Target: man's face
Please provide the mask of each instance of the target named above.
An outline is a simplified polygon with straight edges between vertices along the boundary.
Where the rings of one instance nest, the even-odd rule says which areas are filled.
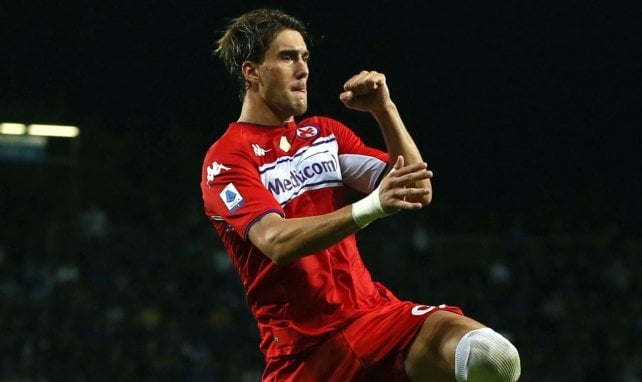
[[[259,86],[261,97],[265,103],[276,114],[286,120],[304,113],[307,109],[307,90],[306,85],[309,73],[308,68],[308,60],[309,54],[304,40],[300,33],[293,30],[284,30],[279,32],[265,54],[264,60],[259,66]]]

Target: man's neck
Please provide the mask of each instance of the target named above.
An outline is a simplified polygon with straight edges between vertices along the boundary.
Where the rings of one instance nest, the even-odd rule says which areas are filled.
[[[264,125],[268,126],[285,124],[293,120],[293,116],[283,118],[278,115],[263,102],[254,102],[247,97],[244,100],[238,122],[246,122]]]

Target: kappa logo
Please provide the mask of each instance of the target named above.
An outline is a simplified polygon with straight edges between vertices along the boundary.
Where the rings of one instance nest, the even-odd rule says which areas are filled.
[[[316,137],[319,133],[319,129],[318,128],[314,126],[308,125],[309,126],[304,126],[297,128],[296,133],[299,138],[308,139]]]
[[[437,307],[435,306],[421,305],[417,305],[412,308],[411,313],[411,314],[415,316],[419,316],[424,315],[438,308],[441,309],[445,308],[446,304],[442,304]]]
[[[254,152],[255,155],[259,157],[265,156],[266,153],[270,151],[271,151],[271,149],[267,149],[267,150],[262,148],[257,144],[252,144],[252,148]]]
[[[214,161],[211,166],[207,166],[207,177],[208,183],[214,180],[216,176],[220,174],[222,170],[226,170],[226,171],[230,170],[230,168],[224,165],[220,164],[215,161]]]

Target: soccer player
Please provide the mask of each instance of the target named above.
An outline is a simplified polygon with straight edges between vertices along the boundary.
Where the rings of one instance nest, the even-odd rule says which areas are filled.
[[[331,382],[364,381],[516,381],[520,373],[519,354],[513,345],[497,332],[464,315],[458,307],[444,305],[432,306],[400,300],[382,284],[373,281],[360,256],[353,234],[375,220],[400,211],[418,210],[431,203],[431,174],[391,99],[385,76],[375,71],[362,71],[346,81],[338,97],[347,108],[370,113],[378,124],[386,143],[386,152],[368,146],[347,126],[329,117],[313,116],[296,120],[307,111],[308,49],[309,37],[303,22],[279,10],[257,9],[232,20],[218,41],[216,52],[240,86],[241,109],[239,117],[209,149],[203,162],[201,186],[206,214],[222,240],[245,287],[246,298],[260,331],[260,347],[266,359],[263,381]],[[356,190],[367,196],[351,205],[346,201],[347,190]]]

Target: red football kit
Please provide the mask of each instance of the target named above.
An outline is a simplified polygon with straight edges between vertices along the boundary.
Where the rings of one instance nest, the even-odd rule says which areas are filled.
[[[261,339],[260,348],[266,357],[267,366],[263,381],[340,381],[369,379],[366,370],[379,366],[389,367],[387,372],[378,371],[377,375],[389,374],[388,380],[394,380],[392,368],[404,379],[399,367],[401,352],[410,342],[425,319],[433,310],[445,309],[462,314],[458,308],[445,306],[434,307],[399,301],[386,287],[373,281],[362,261],[353,235],[326,249],[279,267],[252,245],[248,237],[248,232],[253,223],[268,213],[277,213],[286,218],[323,215],[346,205],[349,188],[365,194],[374,190],[388,168],[388,154],[367,146],[348,127],[333,119],[322,117],[311,117],[301,121],[274,126],[235,122],[210,148],[203,163],[201,186],[206,214],[222,240],[246,289],[246,299],[257,322]]]

